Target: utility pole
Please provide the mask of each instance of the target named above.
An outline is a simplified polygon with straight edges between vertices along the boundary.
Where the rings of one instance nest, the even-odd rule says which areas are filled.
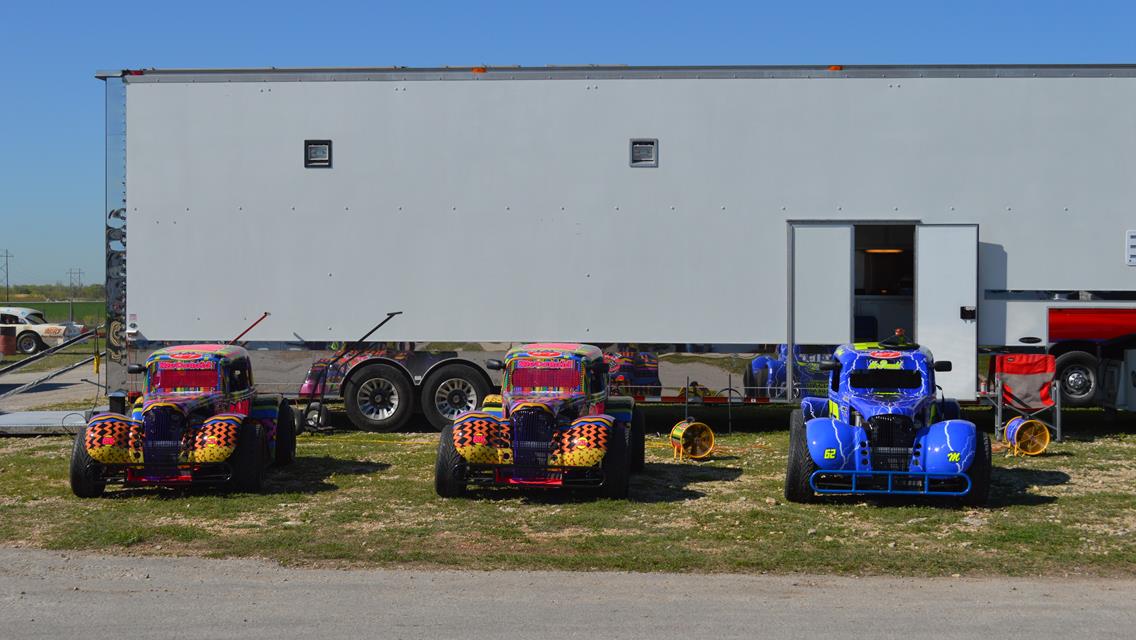
[[[81,279],[83,271],[80,269],[72,268],[68,270],[70,292],[69,301],[69,321],[74,322],[73,311],[73,303],[77,289],[81,287],[82,283]]]
[[[4,264],[3,271],[5,282],[5,302],[10,302],[9,289],[9,270],[8,265],[9,259],[15,256],[11,254],[5,248],[4,251],[0,256],[4,258]]]

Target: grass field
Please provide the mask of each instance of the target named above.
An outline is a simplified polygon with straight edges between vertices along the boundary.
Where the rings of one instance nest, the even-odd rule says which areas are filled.
[[[1099,412],[1070,412],[1068,423],[1076,439],[1053,445],[1047,455],[1032,459],[996,457],[991,507],[970,510],[928,502],[834,500],[812,505],[786,504],[781,493],[788,433],[780,430],[722,436],[718,457],[707,463],[672,462],[661,437],[650,438],[647,471],[633,479],[631,501],[600,500],[584,495],[494,489],[476,492],[469,499],[438,499],[432,489],[435,434],[373,434],[353,432],[300,436],[297,464],[271,473],[266,494],[229,494],[219,490],[110,489],[104,499],[80,500],[71,496],[66,478],[71,439],[51,437],[0,440],[0,544],[129,553],[263,557],[291,564],[342,566],[434,566],[479,569],[508,568],[724,572],[815,572],[853,574],[946,575],[957,574],[1136,575],[1136,424],[1104,425]],[[763,421],[776,424],[784,415],[772,412]],[[656,419],[654,429],[669,424]]]

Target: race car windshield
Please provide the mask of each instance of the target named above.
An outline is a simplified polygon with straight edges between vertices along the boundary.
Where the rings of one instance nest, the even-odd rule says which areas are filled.
[[[41,315],[37,313],[25,315],[25,320],[28,324],[37,325],[42,324],[46,324],[45,318]]]
[[[150,378],[150,389],[172,392],[217,388],[218,376],[216,368],[212,366],[202,367],[197,362],[195,368],[175,367],[162,367],[162,362],[153,371]]]
[[[571,366],[564,366],[563,361],[554,361],[545,366],[539,364],[522,366],[518,365],[511,373],[511,385],[514,390],[532,391],[551,390],[576,389],[581,385],[581,373],[574,363],[566,363]]]
[[[849,375],[849,387],[863,389],[890,390],[907,389],[919,389],[922,385],[922,376],[918,371],[912,370],[853,370]]]

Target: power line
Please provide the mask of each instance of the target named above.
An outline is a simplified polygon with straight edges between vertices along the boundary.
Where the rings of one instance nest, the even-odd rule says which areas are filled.
[[[7,249],[4,249],[4,253],[0,255],[0,257],[4,257],[4,262],[3,271],[5,283],[5,301],[10,302],[9,289],[9,259],[14,257],[14,255],[9,253]]]

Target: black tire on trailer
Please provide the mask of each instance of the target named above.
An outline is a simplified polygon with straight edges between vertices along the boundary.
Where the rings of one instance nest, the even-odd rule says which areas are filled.
[[[24,331],[17,336],[16,341],[17,350],[21,353],[27,355],[32,355],[46,348],[46,346],[37,334],[31,331]]]
[[[617,423],[612,425],[612,432],[608,440],[608,447],[601,464],[601,469],[604,477],[599,492],[602,497],[612,499],[627,499],[629,488],[628,435],[623,425]]]
[[[467,464],[465,460],[458,452],[454,444],[453,435],[453,425],[446,425],[440,433],[435,466],[435,490],[438,496],[445,498],[460,497],[466,493],[467,487]]]
[[[1082,351],[1070,351],[1056,358],[1056,377],[1061,382],[1062,404],[1068,407],[1084,407],[1093,406],[1099,388],[1097,372],[1099,361],[1096,356]]]
[[[298,426],[297,433],[302,433],[306,431],[310,431],[314,432],[324,429],[328,423],[328,410],[321,402],[312,402],[304,406],[304,409],[298,417]]]
[[[645,467],[645,442],[646,420],[644,412],[636,406],[633,410],[628,439],[628,448],[629,470],[633,473],[641,473]]]
[[[786,476],[784,491],[785,499],[791,502],[807,503],[816,501],[816,495],[810,484],[811,475],[817,470],[817,466],[808,449],[806,429],[802,411],[797,409],[792,412],[790,420],[789,445]]]
[[[70,485],[74,495],[81,498],[93,498],[101,496],[105,492],[106,482],[103,476],[103,465],[93,460],[87,452],[85,444],[87,427],[83,426],[75,436],[70,464]]]
[[[451,423],[459,412],[477,410],[490,388],[488,383],[479,371],[469,366],[458,364],[450,364],[441,367],[428,376],[422,386],[421,401],[423,414],[431,425],[439,431]]]
[[[242,492],[259,492],[263,485],[265,470],[263,432],[260,425],[251,420],[246,419],[239,427],[236,450],[230,456],[231,477],[229,482],[231,489]]]
[[[277,415],[277,425],[274,466],[285,466],[294,462],[296,450],[296,419],[290,403],[282,402]]]
[[[979,432],[974,459],[968,472],[971,482],[971,489],[962,499],[962,505],[974,507],[983,506],[988,503],[991,484],[992,464],[991,445],[989,435],[983,432]]]
[[[373,432],[389,432],[403,428],[410,417],[413,404],[413,390],[410,382],[403,373],[391,365],[375,363],[363,367],[351,377],[345,386],[344,395],[347,415],[353,424],[360,429]]]

